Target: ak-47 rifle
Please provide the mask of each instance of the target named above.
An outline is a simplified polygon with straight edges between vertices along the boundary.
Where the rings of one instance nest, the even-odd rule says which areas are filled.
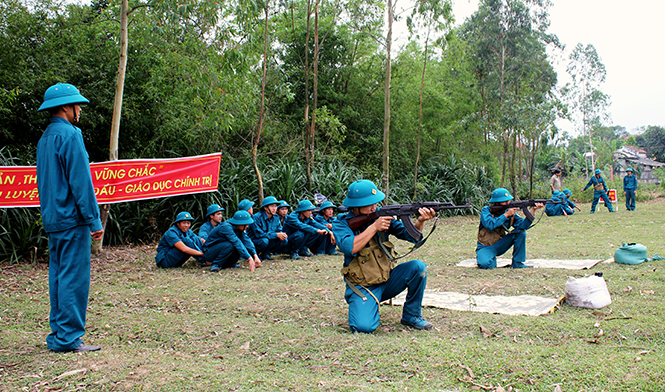
[[[536,205],[536,203],[549,204],[561,204],[565,203],[562,200],[556,201],[549,199],[533,199],[529,200],[519,201],[514,201],[506,205],[490,205],[490,212],[494,215],[500,214],[507,209],[517,208],[521,208],[526,218],[531,221],[535,219],[534,215],[528,210],[528,207],[532,207]]]
[[[457,206],[450,202],[414,202],[409,204],[386,205],[370,214],[356,216],[348,220],[348,224],[351,229],[355,231],[382,216],[393,216],[402,221],[407,232],[418,242],[422,239],[423,235],[415,226],[409,216],[418,214],[419,208],[429,208],[433,209],[437,212],[441,210],[447,210],[473,208],[468,199],[466,205]]]

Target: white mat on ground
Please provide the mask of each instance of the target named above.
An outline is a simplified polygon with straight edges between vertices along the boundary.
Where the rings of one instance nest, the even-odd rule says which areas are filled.
[[[472,295],[453,292],[442,292],[426,289],[422,304],[424,306],[463,311],[469,311],[504,314],[511,315],[525,315],[536,316],[551,313],[564,298],[547,298],[529,295],[511,296],[502,296]],[[405,303],[406,291],[393,299],[393,305],[401,306]]]
[[[527,265],[533,266],[535,268],[549,268],[572,269],[588,269],[603,261],[599,259],[560,260],[553,259],[527,259],[525,263]],[[477,267],[477,262],[475,258],[464,260],[458,263],[457,266],[464,267]],[[511,265],[511,259],[505,258],[497,258],[497,267],[507,267]]]

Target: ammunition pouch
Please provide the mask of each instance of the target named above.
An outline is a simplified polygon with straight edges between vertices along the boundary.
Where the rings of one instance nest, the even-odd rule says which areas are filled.
[[[479,228],[478,237],[478,241],[481,245],[485,246],[489,246],[493,245],[506,235],[507,231],[503,225],[491,231],[481,225]]]
[[[348,266],[342,268],[341,272],[350,283],[354,285],[370,286],[380,284],[385,282],[390,278],[390,273],[397,263],[393,260],[397,257],[394,249],[394,245],[389,241],[384,241],[381,246],[374,236],[370,241],[368,246],[360,250],[355,258],[350,262]],[[384,252],[384,248],[390,254],[388,255]]]
[[[604,187],[603,184],[597,184],[595,185],[594,186],[594,190],[599,191],[604,191]]]

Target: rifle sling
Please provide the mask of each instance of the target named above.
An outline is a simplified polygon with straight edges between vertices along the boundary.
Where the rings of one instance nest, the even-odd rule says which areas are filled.
[[[348,279],[344,276],[344,280],[347,285],[356,295],[360,296],[363,301],[367,301],[367,297],[354,285],[350,283]],[[360,286],[364,289],[374,298],[377,303],[377,305],[381,305],[378,299],[372,292],[372,291],[365,287],[361,285]]]
[[[390,253],[385,247],[383,243],[386,238],[384,232],[377,232],[377,237],[378,235],[377,241],[380,248],[387,257],[393,262],[407,256],[425,244],[425,243],[434,231],[438,220],[438,216],[436,216],[431,229],[427,236],[423,238],[420,242],[416,243],[407,253],[401,256],[394,258]]]

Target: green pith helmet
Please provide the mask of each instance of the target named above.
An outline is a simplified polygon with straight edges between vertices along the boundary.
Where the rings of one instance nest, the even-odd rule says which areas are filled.
[[[572,194],[572,192],[568,189],[567,188],[563,190],[563,193],[568,197],[570,197]]]
[[[333,207],[331,208],[336,208],[336,207],[333,202],[329,201],[324,201],[320,207],[320,210],[324,210],[326,208]]]
[[[276,204],[278,205],[281,203],[273,196],[269,196],[265,198],[264,198],[262,203],[261,208],[272,204]]]
[[[514,199],[513,197],[507,189],[503,188],[496,188],[492,193],[491,199],[488,201],[491,203],[495,203],[513,200]]]
[[[252,208],[255,203],[247,199],[243,199],[243,200],[239,202],[238,207],[239,211],[240,210],[248,211],[251,207]]]
[[[632,174],[633,170],[631,167],[630,168],[629,166],[626,170],[626,172],[631,172]]]
[[[280,208],[287,207],[287,208],[291,206],[284,200],[280,200],[279,202],[278,209]]]
[[[304,200],[299,202],[295,211],[296,212],[301,212],[315,209],[315,207],[311,202],[310,200]]]
[[[44,101],[38,110],[41,111],[69,104],[78,104],[89,103],[89,100],[82,96],[77,88],[71,84],[59,83],[48,88],[44,95]]]
[[[184,211],[179,213],[178,214],[174,223],[177,223],[181,221],[194,221],[194,218],[187,212]]]
[[[228,223],[232,225],[249,225],[253,223],[254,223],[254,221],[248,211],[244,210],[238,210],[231,219],[227,220]]]
[[[598,169],[596,169],[595,172],[596,176],[597,174],[601,174],[602,172],[602,170]]]
[[[385,193],[381,192],[372,181],[366,180],[358,180],[350,185],[347,192],[347,196],[343,203],[344,206],[349,207],[360,207],[369,206],[380,202],[385,199]]]
[[[207,209],[206,216],[210,217],[209,216],[214,214],[220,211],[224,211],[225,209],[219,205],[217,204],[211,204]]]

